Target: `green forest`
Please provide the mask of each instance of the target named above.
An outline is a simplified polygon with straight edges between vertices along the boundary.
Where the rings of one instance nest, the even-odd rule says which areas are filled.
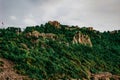
[[[73,79],[90,80],[90,73],[93,74],[97,74],[101,72],[109,72],[113,74],[114,75],[120,75],[120,30],[110,31],[106,31],[102,32],[92,29],[94,30],[88,29],[90,28],[84,27],[70,26],[61,24],[57,25],[51,24],[49,22],[44,24],[33,26],[27,26],[23,31],[21,28],[15,27],[11,27],[0,29],[0,57],[3,58],[10,60],[15,63],[15,67],[14,68],[18,74],[26,75],[30,77],[31,79],[40,80],[56,80],[60,79],[62,80]],[[89,36],[90,40],[91,40],[92,46],[76,43],[73,44],[73,38],[76,33],[76,32],[80,32],[82,34]]]

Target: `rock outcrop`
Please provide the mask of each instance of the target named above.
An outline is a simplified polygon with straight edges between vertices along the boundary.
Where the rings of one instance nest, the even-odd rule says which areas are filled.
[[[52,25],[57,28],[60,29],[61,27],[60,28],[60,23],[57,21],[50,21],[48,22],[51,26]]]
[[[109,80],[110,77],[111,79],[112,74],[108,72],[103,72],[105,73],[101,73],[92,75],[93,76],[93,80],[99,80],[100,79]]]
[[[73,44],[78,43],[76,44],[80,43],[79,44],[87,45],[91,47],[92,47],[92,43],[89,36],[87,35],[85,35],[80,32],[76,32],[76,33],[73,38]]]
[[[53,40],[57,39],[57,36],[55,34],[51,33],[39,33],[38,31],[34,31],[32,32],[26,33],[26,37],[28,38],[33,37],[37,39],[41,37],[45,39],[53,39]]]
[[[76,26],[68,26],[68,25],[64,28],[68,30],[73,30],[80,29],[80,27]]]
[[[120,80],[120,76],[114,75],[110,74],[112,73],[106,72],[101,72],[103,73],[93,74],[91,76],[92,80],[112,80],[110,79],[116,80]]]
[[[33,31],[31,34],[32,37],[39,38],[40,33],[37,31]]]
[[[109,32],[112,34],[119,33],[120,30],[115,30],[113,31]]]
[[[0,69],[2,70],[0,73],[0,80],[33,80],[31,79],[27,76],[24,76],[16,73],[16,70],[14,70],[14,65],[15,67],[14,63],[6,59],[2,58],[0,58],[0,62],[2,62],[2,65],[0,65]]]
[[[93,27],[88,27],[88,30],[93,31],[94,30]]]

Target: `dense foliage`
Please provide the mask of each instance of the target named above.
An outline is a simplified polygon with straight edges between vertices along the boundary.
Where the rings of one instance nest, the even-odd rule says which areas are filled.
[[[107,32],[101,32],[93,30],[92,31],[87,29],[88,28],[82,28],[71,30],[65,29],[66,25],[60,25],[61,27],[62,28],[58,29],[48,23],[44,25],[27,27],[24,31],[20,31],[22,30],[20,28],[10,27],[6,29],[0,29],[0,57],[2,57],[8,59],[12,61],[16,64],[15,68],[19,74],[29,75],[30,78],[33,78],[38,80],[45,79],[56,79],[54,80],[61,78],[65,79],[72,78],[80,78],[80,79],[84,78],[89,79],[89,73],[110,72],[113,74],[115,74],[119,75],[120,73],[120,31],[119,31],[115,33]],[[93,47],[86,46],[79,44],[72,44],[72,40],[74,35],[76,31],[80,31],[84,34],[86,34],[90,36],[93,46]],[[37,40],[39,41],[36,43],[31,42],[35,39],[34,37],[28,38],[26,38],[25,34],[33,31],[37,31],[41,33],[53,33],[57,35],[58,37],[56,40],[39,38]]]

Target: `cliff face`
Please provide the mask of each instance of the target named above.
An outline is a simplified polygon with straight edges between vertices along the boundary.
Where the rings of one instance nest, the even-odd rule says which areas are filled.
[[[76,44],[80,43],[78,44],[89,45],[91,47],[92,47],[92,43],[89,36],[87,35],[85,35],[80,32],[76,32],[76,33],[73,38],[73,42],[72,40],[73,44],[78,43]]]
[[[61,24],[57,21],[51,21],[47,22],[51,25],[52,25],[59,29],[61,28],[60,25]]]

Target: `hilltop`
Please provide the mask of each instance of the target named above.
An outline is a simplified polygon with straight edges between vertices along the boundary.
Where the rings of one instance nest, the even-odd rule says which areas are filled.
[[[74,79],[89,80],[106,79],[119,80],[120,78],[120,30],[101,32],[98,31],[93,29],[93,27],[83,27],[81,28],[77,26],[72,26],[60,24],[58,21],[50,21],[45,24],[43,24],[35,26],[31,26],[27,27],[23,32],[21,28],[13,27],[9,27],[5,29],[0,29],[0,56],[2,60],[0,63],[1,67],[4,63],[4,60],[11,61],[9,62],[15,65],[13,67],[11,64],[11,69],[14,68],[13,73],[19,77],[23,75],[24,77],[28,76],[27,79],[42,80],[56,80],[60,79],[63,80],[70,79],[70,80]],[[3,72],[5,71],[4,68],[0,68],[0,79],[4,79],[2,77]],[[10,78],[11,75],[7,77]]]

